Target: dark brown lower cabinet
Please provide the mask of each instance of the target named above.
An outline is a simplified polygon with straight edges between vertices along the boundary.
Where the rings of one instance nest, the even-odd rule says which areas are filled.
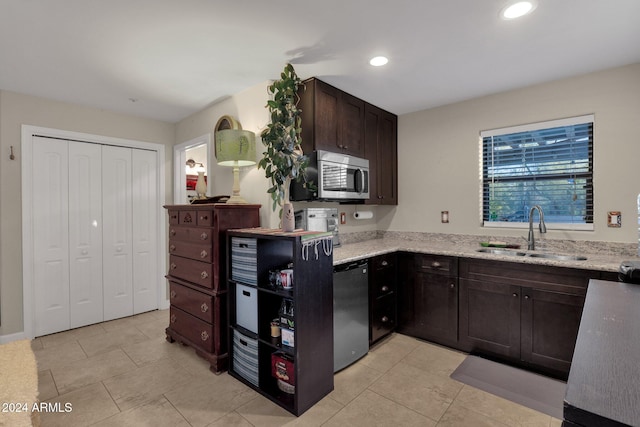
[[[519,287],[503,283],[489,282],[460,278],[459,330],[461,348],[466,351],[480,353],[487,353],[508,358],[520,358],[520,310]]]
[[[521,356],[522,360],[537,366],[543,366],[556,371],[568,374],[572,359],[584,304],[585,296],[530,288],[521,288]]]
[[[398,316],[399,320],[398,331],[412,336],[455,347],[457,342],[458,326],[458,294],[457,271],[457,258],[445,256],[420,254],[404,254],[401,260],[401,270],[404,274],[401,279],[398,291],[399,307]]]
[[[567,378],[574,350],[589,278],[600,276],[599,272],[577,269],[492,261],[463,259],[460,263],[460,309],[459,342],[462,350],[504,360],[563,379]]]

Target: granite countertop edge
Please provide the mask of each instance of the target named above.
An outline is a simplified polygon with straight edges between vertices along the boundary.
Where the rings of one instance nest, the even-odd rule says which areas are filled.
[[[505,255],[477,252],[481,247],[478,242],[454,242],[426,240],[412,240],[395,237],[381,237],[358,242],[342,244],[334,249],[333,261],[334,265],[338,265],[376,256],[399,251],[418,253],[513,262],[525,264],[533,264],[613,272],[617,272],[621,262],[627,260],[640,261],[640,257],[626,254],[612,254],[607,251],[593,253],[585,252],[583,248],[571,252],[554,250],[545,248],[534,251],[518,249],[518,252],[533,253],[550,253],[562,255],[579,255],[584,256],[588,259],[582,261],[562,260],[536,257]]]

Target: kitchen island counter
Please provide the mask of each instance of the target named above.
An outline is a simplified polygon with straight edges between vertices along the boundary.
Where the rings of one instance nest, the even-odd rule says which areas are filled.
[[[571,421],[563,425],[598,426],[640,425],[640,374],[637,357],[640,353],[640,313],[637,308],[640,304],[640,286],[631,284],[598,280],[590,280],[568,381],[564,407],[565,422]]]

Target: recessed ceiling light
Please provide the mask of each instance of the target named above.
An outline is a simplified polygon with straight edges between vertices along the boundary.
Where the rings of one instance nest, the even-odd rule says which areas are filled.
[[[388,58],[383,56],[376,56],[369,61],[370,65],[375,66],[382,66],[388,63]]]
[[[517,1],[509,4],[503,8],[500,14],[501,17],[506,20],[514,19],[525,15],[530,13],[535,9],[537,5],[535,1]]]

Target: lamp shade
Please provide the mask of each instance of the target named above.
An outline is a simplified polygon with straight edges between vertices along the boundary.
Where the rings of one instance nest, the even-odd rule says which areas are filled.
[[[249,166],[256,163],[256,151],[255,134],[250,131],[238,129],[225,129],[215,133],[216,156],[218,164],[224,166]]]

